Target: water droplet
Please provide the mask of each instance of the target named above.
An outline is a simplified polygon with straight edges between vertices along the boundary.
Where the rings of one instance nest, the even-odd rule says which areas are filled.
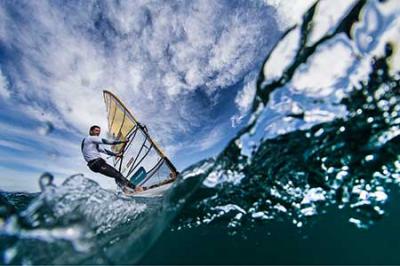
[[[365,158],[366,161],[372,161],[374,158],[374,156],[372,155],[367,155]]]
[[[10,248],[9,248],[4,251],[4,262],[7,264],[11,264],[13,259],[14,259],[17,254],[17,249],[14,247]]]
[[[321,128],[316,132],[314,134],[315,137],[319,137],[324,133],[324,129],[322,128]]]
[[[50,173],[46,172],[42,174],[39,179],[39,184],[42,191],[44,190],[46,186],[54,186],[53,184],[54,176]]]
[[[50,122],[48,121],[46,122],[41,126],[37,129],[38,133],[43,136],[45,136],[49,134],[54,130],[54,125]]]

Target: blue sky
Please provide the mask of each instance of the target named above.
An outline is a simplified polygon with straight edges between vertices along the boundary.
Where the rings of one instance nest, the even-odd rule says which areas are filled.
[[[67,176],[77,173],[83,173],[106,187],[114,187],[114,180],[89,172],[80,153],[80,141],[85,136],[90,125],[99,124],[106,131],[106,112],[101,91],[107,88],[119,96],[131,110],[147,127],[180,170],[201,159],[216,155],[240,128],[251,103],[256,76],[263,59],[289,23],[282,23],[282,19],[290,16],[295,20],[303,10],[297,6],[297,14],[281,1],[73,1],[0,1],[0,126],[0,189],[10,191],[38,191],[37,176],[46,171],[53,173],[60,184]]]

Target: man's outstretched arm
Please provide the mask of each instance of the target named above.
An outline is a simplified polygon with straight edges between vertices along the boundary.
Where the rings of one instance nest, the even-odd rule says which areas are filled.
[[[129,140],[124,141],[120,141],[110,140],[102,138],[101,141],[102,139],[102,144],[111,145],[115,145],[125,143],[129,142],[127,141]]]
[[[96,144],[114,145],[125,143],[129,142],[127,141],[129,140],[123,141],[110,140],[102,138],[101,138],[98,136],[91,136],[87,138],[91,139],[89,140],[92,142]]]
[[[112,156],[119,156],[120,154],[121,153],[116,153],[109,150],[102,148],[104,147],[98,146],[97,148],[99,152]]]

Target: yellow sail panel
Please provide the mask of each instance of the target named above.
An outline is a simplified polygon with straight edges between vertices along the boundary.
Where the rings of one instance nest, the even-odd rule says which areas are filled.
[[[136,124],[128,114],[126,114],[120,130],[120,134],[123,138],[125,140],[128,135],[132,130],[135,126]]]
[[[132,130],[135,127],[136,123],[131,115],[121,103],[112,94],[108,93],[104,93],[104,97],[107,108],[107,116],[108,120],[109,132],[110,137],[117,140],[126,140],[129,134]],[[120,152],[123,148],[123,144],[112,146],[112,150],[115,152]]]
[[[116,109],[116,105],[114,104],[109,100],[109,103],[107,105],[108,109],[107,107],[108,116],[107,114],[108,124],[108,125],[109,130],[112,126],[112,122],[115,115]]]
[[[109,136],[116,140],[128,140],[127,143],[112,146],[112,150],[117,153],[121,152],[123,156],[114,159],[114,166],[118,168],[120,173],[134,184],[147,187],[159,186],[168,182],[172,182],[176,177],[178,173],[175,167],[172,163],[164,154],[155,142],[151,138],[146,127],[139,124],[130,112],[118,98],[110,92],[104,91],[104,98],[107,110],[107,116],[109,128]]]

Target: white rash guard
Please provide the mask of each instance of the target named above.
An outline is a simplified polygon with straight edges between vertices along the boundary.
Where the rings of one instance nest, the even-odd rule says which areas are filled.
[[[102,153],[114,156],[118,154],[111,151],[105,149],[100,145],[102,144],[109,145],[113,145],[122,143],[122,141],[111,141],[104,139],[103,139],[98,136],[87,136],[82,140],[81,149],[84,158],[87,162],[91,161],[95,159],[102,158],[100,153]]]

